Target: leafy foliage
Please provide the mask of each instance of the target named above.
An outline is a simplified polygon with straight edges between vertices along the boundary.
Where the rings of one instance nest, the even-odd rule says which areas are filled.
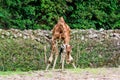
[[[91,28],[98,29],[102,28],[107,29],[119,29],[120,27],[120,4],[119,0],[80,0],[56,0],[58,1],[52,0],[13,0],[0,0],[0,28],[8,29],[11,28],[26,29],[52,29],[55,24],[60,16],[62,16],[64,17],[66,22],[70,25],[71,28],[76,29],[87,29]]]
[[[25,71],[34,70],[43,69],[45,67],[44,62],[44,56],[43,49],[43,45],[35,41],[35,42],[31,40],[26,40],[20,39],[16,40],[10,39],[3,39],[1,40],[0,38],[0,42],[3,42],[0,45],[0,62],[1,60],[0,65],[0,71],[4,71],[8,70],[11,71],[11,70],[13,71],[18,70],[18,71],[20,70]]]

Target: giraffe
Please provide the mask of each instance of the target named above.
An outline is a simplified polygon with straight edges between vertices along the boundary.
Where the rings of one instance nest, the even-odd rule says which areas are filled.
[[[65,59],[67,64],[72,63],[73,67],[76,68],[76,67],[73,61],[73,57],[71,55],[72,48],[70,44],[69,45],[70,39],[70,28],[65,22],[63,18],[64,17],[60,17],[57,23],[53,28],[52,33],[52,35],[51,48],[52,46],[50,55],[46,69],[47,71],[49,67],[52,62],[54,54],[55,56],[55,58],[52,69],[54,70],[59,53],[60,55],[61,53],[61,58],[60,63],[62,63],[62,70],[64,70],[64,60],[65,62]],[[60,53],[58,50],[58,45],[57,41],[60,41],[58,40],[62,41]]]

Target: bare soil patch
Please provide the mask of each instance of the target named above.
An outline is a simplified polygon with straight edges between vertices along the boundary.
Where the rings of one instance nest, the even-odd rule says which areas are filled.
[[[61,72],[60,70],[56,70],[52,71],[52,70],[46,72],[44,71],[38,71],[26,72],[22,74],[6,75],[0,75],[0,80],[120,80],[120,68],[102,68],[92,69],[86,68],[88,69],[68,69],[66,70]]]

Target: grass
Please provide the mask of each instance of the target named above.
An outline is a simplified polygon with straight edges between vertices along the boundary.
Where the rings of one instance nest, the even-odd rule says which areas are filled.
[[[77,73],[88,72],[95,74],[97,74],[101,71],[104,71],[104,68],[87,68],[83,69],[78,68],[74,69],[66,69],[66,71],[69,71],[73,73]],[[20,74],[24,74],[28,72],[18,71],[0,71],[0,75],[11,75]],[[47,75],[50,76],[51,78],[51,75]],[[29,72],[32,73],[32,71]],[[57,71],[56,69],[55,71]]]
[[[0,76],[4,76],[11,75],[21,74],[25,74],[27,72],[19,71],[0,71]]]
[[[86,74],[86,72],[97,75],[97,74],[101,73],[104,74],[108,73],[106,71],[110,69],[108,68],[86,68],[84,69],[78,68],[74,69],[66,69],[65,72],[68,71],[66,72],[70,72],[76,74],[81,74],[85,72]],[[26,72],[20,71],[0,71],[0,76],[8,76],[20,74],[29,75],[33,75],[31,74],[35,72],[34,71],[30,71]],[[52,77],[52,72],[56,71],[54,72],[59,71],[59,69],[57,69],[53,71],[51,69],[48,73],[47,71],[46,77]],[[120,70],[120,68],[110,68],[113,70]],[[40,71],[35,71],[36,72],[42,72]],[[44,71],[43,69],[42,71]]]

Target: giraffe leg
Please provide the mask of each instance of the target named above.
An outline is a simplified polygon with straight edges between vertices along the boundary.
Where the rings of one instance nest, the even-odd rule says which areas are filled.
[[[55,68],[57,59],[59,54],[58,51],[58,44],[56,40],[55,44],[55,48],[54,46],[55,52],[55,58],[53,66],[52,70],[53,69],[54,71]]]
[[[57,57],[58,59],[58,54],[55,54],[55,58],[53,66],[52,70],[53,69],[54,70],[56,65]]]
[[[46,71],[47,71],[50,65],[51,64],[47,64]]]
[[[62,68],[62,72],[64,70],[64,66],[65,60],[65,54],[63,53],[62,52],[61,56]]]
[[[46,72],[47,71],[49,67],[52,62],[53,58],[53,54],[51,54],[49,58],[48,63],[46,68]]]
[[[46,71],[47,71],[49,67],[52,62],[55,50],[56,47],[54,39],[52,37],[52,41],[51,45],[52,43],[52,48],[48,62],[46,69]]]

